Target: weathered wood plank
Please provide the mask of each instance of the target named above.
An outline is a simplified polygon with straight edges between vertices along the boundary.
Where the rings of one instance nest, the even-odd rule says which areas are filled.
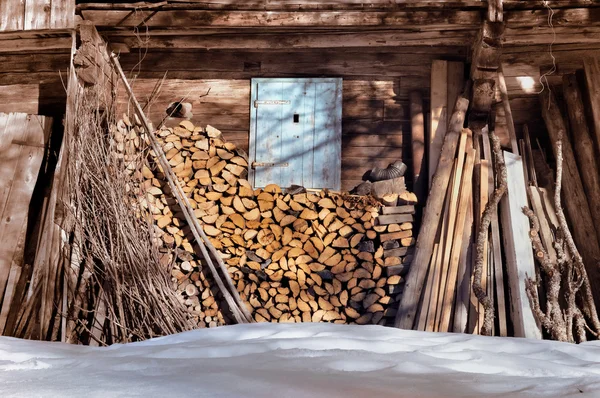
[[[360,26],[375,27],[405,27],[419,26],[431,29],[438,29],[450,26],[457,28],[477,28],[482,20],[478,11],[464,11],[460,10],[444,11],[391,11],[386,12],[378,11],[365,12],[357,11],[306,11],[302,10],[288,11],[227,11],[205,10],[169,10],[164,7],[159,11],[145,10],[139,10],[135,12],[128,10],[82,10],[82,14],[85,19],[91,21],[98,27],[112,26],[127,27],[133,27],[142,25],[152,27],[186,28],[192,25],[196,28],[239,27],[249,28],[264,27],[352,27]]]
[[[590,110],[592,116],[593,124],[591,128],[593,135],[594,133],[596,147],[599,152],[600,150],[600,56],[594,57],[583,57],[583,64],[587,88],[587,99]]]
[[[0,194],[0,241],[4,243],[0,247],[0,293],[4,294],[9,275],[18,246],[29,209],[29,205],[41,163],[44,151],[45,138],[51,124],[50,120],[43,117],[20,114],[0,114],[0,126],[4,120],[4,128],[0,129],[2,136],[2,144],[0,144],[0,187],[2,187]]]
[[[388,33],[347,33],[343,32],[327,33],[323,32],[315,33],[295,33],[250,35],[246,33],[242,35],[204,35],[200,36],[179,34],[174,36],[155,35],[143,41],[135,37],[108,36],[110,43],[123,44],[132,49],[165,49],[169,48],[192,49],[260,49],[272,51],[308,48],[329,48],[333,47],[342,48],[365,47],[387,47],[436,45],[451,46],[459,46],[473,39],[474,30],[444,32],[438,31],[426,32]]]
[[[397,214],[414,214],[415,212],[415,206],[413,205],[405,205],[401,206],[386,206],[382,207],[382,214],[384,215]]]
[[[505,151],[504,156],[506,164],[508,189],[507,194],[502,201],[502,223],[504,238],[508,278],[509,282],[514,333],[516,337],[521,337],[541,339],[541,332],[534,318],[527,295],[525,287],[526,278],[535,278],[535,267],[531,244],[529,238],[529,219],[522,213],[522,208],[527,206],[527,196],[521,157]]]
[[[447,126],[447,101],[448,97],[447,93],[448,61],[434,60],[432,64],[431,72],[430,117],[429,130],[430,128],[427,150],[429,162],[428,174],[428,178],[430,189],[432,184],[433,176],[435,174],[443,144]]]
[[[412,222],[413,220],[413,215],[411,214],[393,214],[389,215],[382,215],[377,218],[378,225],[385,225],[397,223]]]

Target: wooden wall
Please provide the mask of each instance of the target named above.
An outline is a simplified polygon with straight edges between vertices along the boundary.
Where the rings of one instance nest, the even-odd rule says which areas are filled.
[[[168,69],[167,77],[159,94],[150,105],[150,117],[156,125],[164,118],[168,103],[184,99],[193,105],[193,121],[204,125],[210,124],[223,131],[227,139],[235,142],[246,150],[248,146],[251,77],[343,77],[342,164],[342,189],[348,190],[358,184],[366,172],[375,166],[386,167],[390,163],[402,158],[410,166],[410,126],[408,110],[408,93],[414,89],[420,90],[428,99],[431,61],[436,58],[463,59],[466,55],[467,47],[441,49],[413,47],[407,49],[346,51],[330,50],[282,52],[174,51],[123,54],[121,58],[123,67],[138,76],[134,83],[134,90],[142,102],[147,102],[155,85]],[[121,104],[125,101],[124,93],[121,93]]]
[[[65,86],[70,53],[11,54],[0,54],[0,111],[5,113],[16,112],[49,116],[59,116],[64,113],[66,97]],[[60,120],[60,116],[55,119]]]
[[[8,32],[51,29],[70,29],[74,28],[75,9],[75,0],[0,0],[0,32]]]

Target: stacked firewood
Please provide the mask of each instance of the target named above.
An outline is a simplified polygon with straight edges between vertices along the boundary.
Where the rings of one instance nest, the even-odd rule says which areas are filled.
[[[385,324],[392,321],[412,255],[414,242],[412,229],[415,195],[408,192],[386,194],[386,208],[373,197],[344,194],[323,190],[308,191],[301,187],[282,188],[273,184],[254,190],[246,178],[248,165],[245,154],[233,144],[225,141],[218,130],[210,126],[204,128],[196,127],[188,120],[176,127],[160,129],[157,134],[168,162],[184,187],[195,215],[202,223],[203,229],[228,266],[230,277],[255,320],[277,322],[326,322],[369,324]],[[216,326],[232,322],[209,273],[204,271],[202,258],[195,253],[193,240],[182,213],[172,198],[160,168],[152,163],[152,152],[140,174],[145,194],[142,203],[156,222],[156,238],[164,249],[163,262],[171,271],[174,286],[199,326]],[[124,146],[135,145],[140,129],[127,119],[119,125],[125,140]]]

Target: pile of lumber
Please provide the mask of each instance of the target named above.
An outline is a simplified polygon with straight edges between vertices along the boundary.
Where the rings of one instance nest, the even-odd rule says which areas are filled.
[[[299,186],[283,189],[276,185],[254,189],[246,179],[248,164],[245,154],[233,144],[225,141],[221,133],[213,127],[200,128],[185,120],[178,127],[161,129],[156,133],[170,165],[182,184],[197,218],[201,221],[204,231],[228,266],[229,274],[255,321],[288,322],[325,322],[371,324],[385,324],[392,321],[412,257],[413,236],[412,225],[416,195],[405,191],[392,191],[399,181],[383,181],[375,188],[386,196],[386,207],[371,196],[348,195],[325,190],[308,191]],[[146,193],[142,203],[155,220],[157,239],[164,250],[163,264],[170,269],[174,286],[199,327],[223,325],[232,321],[210,276],[205,270],[203,259],[195,253],[193,239],[180,211],[171,196],[162,172],[154,163],[151,153],[139,175]],[[117,140],[123,148],[140,145],[140,127],[125,117],[117,125]]]
[[[435,238],[432,252],[428,265],[415,326],[419,330],[447,332],[458,332],[479,333],[483,322],[484,311],[473,291],[473,268],[475,257],[475,240],[480,219],[487,203],[494,190],[494,179],[491,164],[491,151],[488,137],[480,134],[474,137],[472,131],[464,128],[460,134],[457,150],[453,159],[448,187],[443,196],[443,210],[434,234]],[[499,229],[497,217],[492,222],[492,233],[489,240],[485,242],[481,285],[497,305],[498,323],[494,334],[507,336],[506,313]]]

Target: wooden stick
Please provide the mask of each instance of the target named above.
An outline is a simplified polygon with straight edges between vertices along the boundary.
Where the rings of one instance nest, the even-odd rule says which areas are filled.
[[[489,184],[488,179],[489,173],[489,163],[486,159],[482,159],[480,165],[480,177],[479,204],[480,208],[478,210],[480,223],[489,199]],[[483,259],[482,282],[482,286],[488,286],[489,284],[488,275],[490,266],[489,261],[489,241],[487,238],[483,247]],[[478,319],[479,317],[478,325],[483,325],[484,321],[484,306],[480,303],[478,307]]]
[[[466,98],[471,88],[467,83],[468,87],[456,101],[455,110],[445,137],[441,156],[438,163],[436,172],[432,182],[427,204],[416,246],[415,256],[407,277],[404,290],[396,317],[395,326],[406,329],[412,329],[415,321],[415,316],[423,287],[427,266],[431,258],[434,242],[440,219],[444,200],[444,194],[447,190],[460,133],[463,127],[465,115],[470,101]]]
[[[491,238],[493,258],[494,273],[496,300],[498,310],[497,315],[499,326],[499,336],[508,336],[507,323],[506,306],[505,302],[504,275],[501,248],[501,242],[497,208],[493,215],[492,213],[490,224],[491,226]],[[492,157],[490,143],[487,134],[483,138],[483,153],[484,157],[491,165]],[[488,179],[489,193],[494,192],[495,186],[494,167],[488,167]]]
[[[128,94],[134,106],[135,111],[147,132],[150,139],[151,146],[164,173],[172,192],[183,212],[184,216],[201,251],[203,257],[206,261],[216,282],[231,310],[237,322],[242,323],[254,322],[250,314],[241,299],[237,290],[233,284],[227,269],[215,248],[210,242],[198,221],[194,215],[189,200],[181,187],[178,179],[174,174],[168,162],[162,149],[159,145],[155,137],[155,131],[151,126],[133,92],[121,67],[116,55],[112,53],[110,58],[121,79]],[[217,271],[207,250],[207,247],[213,255],[222,272],[229,289],[228,290]]]

